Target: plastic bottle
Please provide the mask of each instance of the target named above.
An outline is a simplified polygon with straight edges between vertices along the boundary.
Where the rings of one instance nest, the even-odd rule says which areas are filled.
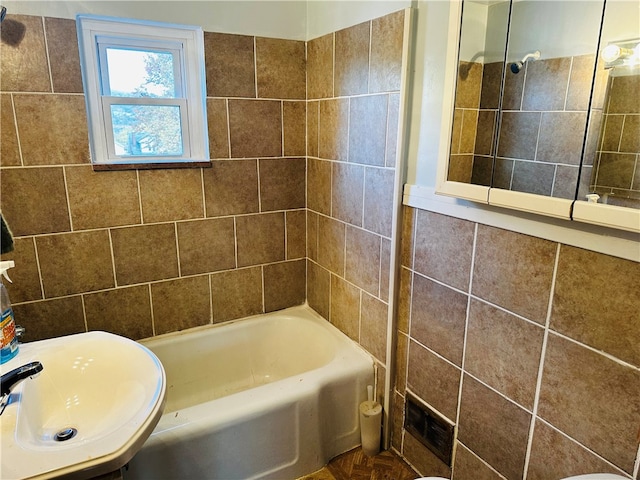
[[[0,331],[1,335],[0,340],[0,364],[7,362],[18,354],[18,342],[16,336],[16,331],[13,311],[11,305],[8,293],[0,278],[0,308],[1,312],[0,327]],[[7,273],[7,269],[15,267],[14,261],[2,261],[0,264],[0,274],[6,278],[10,283],[11,281]]]

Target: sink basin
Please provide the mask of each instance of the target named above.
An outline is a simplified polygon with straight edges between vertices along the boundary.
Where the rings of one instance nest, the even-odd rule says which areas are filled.
[[[2,374],[31,361],[40,361],[45,368],[37,377],[25,380],[14,388],[11,401],[0,418],[1,434],[1,463],[0,476],[3,480],[29,478],[43,479],[64,476],[71,478],[86,479],[116,470],[128,462],[144,443],[161,417],[165,399],[165,373],[160,361],[145,347],[131,340],[104,332],[90,332],[20,345],[20,354],[2,366]]]

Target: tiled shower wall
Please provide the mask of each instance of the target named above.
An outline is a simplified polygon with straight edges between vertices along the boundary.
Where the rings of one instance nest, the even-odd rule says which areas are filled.
[[[640,264],[537,238],[431,212],[404,207],[398,321],[397,369],[392,444],[424,475],[438,475],[457,480],[521,479],[548,480],[595,472],[614,472],[631,478],[639,463],[640,391],[640,331],[637,326],[640,309]],[[453,471],[402,428],[405,397],[411,393],[457,426]]]
[[[1,132],[1,208],[16,238],[15,251],[2,257],[16,260],[9,289],[18,322],[27,328],[27,341],[96,329],[111,331],[134,339],[300,304],[305,301],[306,251],[305,177],[306,69],[305,42],[205,32],[208,127],[213,168],[94,172],[90,164],[86,118],[74,20],[11,15],[2,24],[3,45],[0,50]]]

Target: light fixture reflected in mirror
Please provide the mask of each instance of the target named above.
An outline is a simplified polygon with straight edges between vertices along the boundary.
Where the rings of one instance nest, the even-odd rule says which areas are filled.
[[[605,68],[611,68],[617,66],[635,66],[640,65],[640,39],[634,40],[618,41],[610,43],[600,51],[601,58],[605,63]]]

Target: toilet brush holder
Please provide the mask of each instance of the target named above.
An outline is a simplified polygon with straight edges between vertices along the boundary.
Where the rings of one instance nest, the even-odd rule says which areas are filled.
[[[368,400],[361,403],[359,407],[362,449],[366,456],[373,456],[380,452],[381,429],[382,409],[381,404],[373,400],[373,390],[372,386],[368,386]]]

